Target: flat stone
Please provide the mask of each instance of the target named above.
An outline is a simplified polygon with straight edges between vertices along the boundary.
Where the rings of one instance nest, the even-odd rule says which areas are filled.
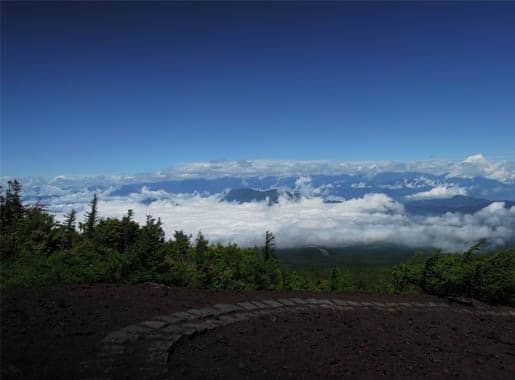
[[[162,333],[165,334],[177,334],[182,333],[183,330],[180,325],[169,325],[161,330]]]
[[[198,309],[194,309],[188,310],[188,313],[196,315],[199,317],[208,317],[212,316],[217,315],[221,312],[220,311],[210,307],[206,307],[204,308]]]
[[[244,313],[236,313],[231,316],[236,319],[238,321],[247,321],[251,319],[252,318],[252,314],[243,312]]]
[[[284,305],[289,306],[293,306],[296,304],[292,301],[287,299],[278,299],[277,301]]]
[[[281,307],[284,306],[280,303],[276,301],[272,300],[264,300],[261,302],[269,306],[274,307]]]
[[[336,304],[339,305],[343,306],[347,306],[350,305],[349,301],[342,300],[336,299],[331,300]]]
[[[223,313],[230,313],[235,311],[239,311],[243,310],[238,306],[233,304],[217,304],[213,306],[213,307],[219,310]]]
[[[259,316],[265,315],[269,315],[277,313],[276,312],[276,311],[272,309],[267,309],[269,310],[259,310],[252,313]]]
[[[257,307],[262,309],[263,308],[268,308],[269,306],[261,302],[256,301],[252,301],[253,304],[257,306]]]
[[[326,304],[332,304],[332,302],[326,299],[320,299],[310,298],[306,300],[308,303],[317,305]]]
[[[111,333],[105,337],[102,341],[104,343],[120,343],[133,342],[138,340],[142,334],[150,333],[151,329],[138,325],[131,325],[117,331]]]
[[[385,306],[385,304],[380,302],[372,302],[370,303],[377,307],[382,308],[386,307]]]
[[[155,318],[157,320],[165,321],[166,322],[170,324],[173,324],[184,321],[186,319],[175,317],[177,316],[171,315],[163,315]]]
[[[212,320],[207,320],[202,322],[202,327],[208,330],[216,329],[217,328],[221,326],[223,324],[218,320],[214,320],[210,319]]]
[[[202,331],[202,328],[200,324],[198,323],[186,323],[181,326],[181,328],[183,335],[190,335],[195,334],[198,332]]]
[[[112,333],[105,337],[102,341],[102,343],[115,343],[122,344],[133,341],[137,341],[139,339],[139,335],[129,334],[123,331],[118,331],[113,333]]]
[[[144,326],[140,324],[136,324],[134,325],[130,325],[122,329],[120,329],[129,333],[140,334],[147,333],[152,330],[151,329],[151,328]]]
[[[237,305],[242,308],[248,310],[253,310],[257,309],[257,306],[249,302],[240,302],[242,303],[238,303]]]
[[[239,320],[230,315],[221,315],[219,318],[220,322],[222,325],[226,325],[234,323],[239,321]]]
[[[152,329],[159,329],[167,325],[167,322],[157,320],[153,320],[151,321],[147,321],[140,323],[140,325],[151,328]]]
[[[307,303],[306,300],[299,298],[289,298],[289,300],[297,304],[298,304],[302,305]]]
[[[177,312],[171,315],[175,317],[184,320],[189,320],[196,319],[197,317],[197,316],[188,312]]]
[[[336,309],[336,305],[322,304],[321,303],[320,307],[326,309],[334,309],[332,310]]]

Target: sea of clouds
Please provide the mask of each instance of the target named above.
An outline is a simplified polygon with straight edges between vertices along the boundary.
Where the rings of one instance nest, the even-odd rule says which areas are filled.
[[[487,238],[492,246],[502,246],[515,240],[515,207],[505,208],[503,202],[497,202],[473,214],[448,213],[440,216],[417,216],[406,213],[402,203],[382,193],[370,193],[360,197],[348,199],[336,199],[341,203],[325,203],[319,195],[324,189],[311,187],[310,176],[316,174],[367,173],[371,176],[383,172],[417,172],[439,174],[445,173],[452,177],[484,177],[511,184],[515,179],[515,163],[503,161],[490,161],[481,155],[473,155],[460,162],[438,161],[403,163],[386,161],[372,162],[280,161],[230,161],[199,163],[177,166],[165,171],[127,176],[61,176],[50,178],[21,178],[22,186],[31,193],[48,196],[42,201],[59,220],[74,207],[78,212],[79,220],[83,218],[94,191],[99,195],[99,213],[101,217],[121,217],[131,208],[138,222],[143,223],[148,215],[161,218],[167,236],[171,237],[175,230],[182,230],[194,236],[200,230],[211,242],[234,243],[243,246],[262,245],[265,231],[270,230],[275,234],[278,247],[291,247],[314,245],[330,247],[360,244],[397,244],[413,247],[434,247],[449,251],[462,251],[482,238]],[[294,201],[282,197],[277,204],[270,206],[266,202],[234,203],[222,201],[223,194],[204,196],[197,194],[174,194],[146,189],[120,198],[109,194],[121,184],[184,178],[215,178],[227,176],[247,176],[297,175],[296,191],[302,196]],[[450,197],[465,194],[467,190],[454,185],[434,184],[433,188],[407,197],[412,200]],[[142,201],[149,198],[155,199],[149,204]],[[356,187],[366,185],[358,183]]]
[[[311,245],[330,247],[364,244],[396,244],[412,247],[435,247],[447,251],[463,251],[481,238],[487,238],[492,246],[502,246],[515,239],[515,207],[505,208],[503,202],[496,202],[473,214],[448,213],[440,216],[414,216],[406,213],[402,204],[383,194],[368,194],[361,198],[351,199],[338,203],[324,203],[321,198],[302,198],[298,201],[281,198],[278,204],[268,206],[267,202],[232,203],[222,201],[218,195],[203,197],[198,195],[185,194],[159,200],[147,205],[141,203],[138,194],[127,198],[100,200],[98,206],[100,217],[121,217],[130,209],[134,210],[135,220],[143,224],[147,215],[161,218],[166,234],[170,237],[176,229],[195,236],[199,230],[212,242],[235,243],[241,246],[262,245],[265,231],[270,230],[275,234],[277,247],[297,247]],[[87,203],[74,204],[82,218],[87,208]]]

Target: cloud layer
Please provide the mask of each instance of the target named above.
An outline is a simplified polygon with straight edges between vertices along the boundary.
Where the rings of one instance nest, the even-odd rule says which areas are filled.
[[[285,247],[309,245],[338,246],[358,244],[385,243],[400,244],[412,247],[437,247],[449,251],[461,251],[483,237],[500,246],[515,239],[515,208],[504,208],[502,203],[494,203],[474,214],[465,215],[454,213],[431,217],[409,215],[401,202],[408,200],[447,198],[457,195],[468,195],[493,199],[507,199],[513,192],[515,177],[515,162],[491,161],[479,154],[471,156],[460,162],[448,161],[399,162],[383,161],[377,162],[291,161],[230,161],[198,163],[177,166],[164,171],[126,176],[60,176],[49,179],[34,177],[21,179],[27,200],[31,203],[40,197],[49,210],[59,218],[74,207],[82,218],[95,191],[100,197],[99,210],[101,217],[120,217],[129,209],[133,209],[137,220],[144,223],[147,213],[161,218],[167,235],[171,236],[174,230],[183,230],[194,235],[200,230],[213,242],[233,242],[245,246],[262,245],[264,231],[271,230],[276,234],[278,246]],[[264,202],[243,204],[220,202],[222,194],[203,196],[193,193],[175,194],[150,185],[160,181],[194,178],[211,179],[229,176],[242,179],[241,183],[259,183],[251,177],[260,177],[266,185],[295,193],[300,199],[293,200],[281,199],[279,203],[270,207]],[[134,189],[117,196],[115,190],[125,184]],[[329,176],[322,181],[317,175]],[[348,175],[332,178],[328,177],[342,174]],[[463,181],[459,178],[475,178]]]
[[[268,207],[266,202],[236,203],[221,202],[218,196],[203,197],[188,195],[180,195],[156,201],[147,206],[141,203],[138,195],[125,199],[100,200],[98,213],[103,217],[120,217],[129,209],[134,209],[136,221],[143,223],[147,214],[161,218],[167,236],[171,236],[174,230],[182,230],[193,235],[201,230],[210,241],[227,243],[233,242],[243,246],[262,245],[264,231],[269,230],[275,232],[278,247],[291,247],[311,245],[332,246],[345,246],[357,244],[379,244],[384,243],[397,244],[413,247],[436,247],[448,251],[462,251],[481,238],[487,238],[494,245],[501,246],[515,238],[515,207],[508,209],[499,201],[471,215],[448,213],[442,216],[416,217],[407,214],[402,204],[383,194],[368,194],[363,197],[352,199],[339,203],[325,203],[319,198],[304,198],[296,202],[282,198],[278,204]],[[81,208],[81,214],[87,209],[84,203]]]
[[[450,198],[459,195],[467,195],[467,190],[464,188],[455,185],[453,186],[444,185],[440,185],[435,187],[430,190],[406,196],[406,199],[413,200],[435,199],[439,199]]]
[[[481,153],[467,157],[463,161],[443,160],[413,161],[409,162],[387,161],[303,161],[291,160],[215,161],[178,165],[158,173],[163,178],[217,178],[225,176],[289,176],[328,175],[348,174],[353,175],[373,175],[386,172],[417,172],[438,175],[446,174],[450,177],[468,178],[481,177],[510,183],[515,181],[515,162],[509,161],[494,161],[486,159]]]

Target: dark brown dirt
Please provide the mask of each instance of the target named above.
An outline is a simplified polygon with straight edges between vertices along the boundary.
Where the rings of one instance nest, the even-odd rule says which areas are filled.
[[[320,309],[291,315],[269,316],[224,327],[196,337],[180,346],[172,355],[167,378],[226,378],[297,378],[301,379],[338,378],[366,379],[373,378],[450,378],[515,379],[515,318],[455,313],[451,310],[414,310],[391,312],[356,310],[342,312]],[[286,297],[314,297],[366,301],[421,302],[442,300],[427,296],[404,296],[400,297],[359,294],[328,294],[297,292],[237,292],[176,288],[147,284],[135,286],[95,284],[26,289],[1,290],[1,355],[2,379],[73,379],[79,376],[81,362],[94,356],[103,337],[113,330],[160,315],[213,304]],[[137,378],[128,362],[126,371],[116,372],[118,378]],[[493,310],[506,309],[489,307]]]

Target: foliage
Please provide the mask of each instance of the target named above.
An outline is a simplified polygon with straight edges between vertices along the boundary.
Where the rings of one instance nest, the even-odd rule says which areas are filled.
[[[409,288],[418,288],[426,293],[441,296],[458,296],[471,297],[487,302],[508,304],[515,305],[515,249],[509,249],[495,252],[474,254],[485,242],[480,242],[463,254],[442,254],[438,252],[423,261],[418,257],[407,263],[398,265],[392,273],[393,285],[396,291],[403,291]]]
[[[76,213],[73,209],[66,215],[63,223],[59,223],[39,203],[24,206],[21,201],[21,185],[16,181],[9,181],[4,195],[0,190],[0,214],[1,286],[34,286],[61,283],[98,282],[135,282],[154,281],[170,285],[240,290],[279,289],[295,290],[371,292],[382,293],[411,293],[424,292],[441,296],[458,295],[473,297],[490,302],[515,303],[515,249],[483,254],[476,254],[484,242],[480,242],[463,254],[444,255],[439,252],[430,256],[421,253],[394,267],[392,262],[398,263],[406,257],[406,252],[393,257],[375,252],[357,252],[350,260],[349,255],[315,256],[302,258],[302,252],[276,253],[273,233],[267,230],[262,248],[241,248],[234,244],[209,244],[200,231],[195,239],[181,231],[175,231],[172,239],[166,240],[161,220],[148,215],[144,225],[135,223],[131,209],[122,219],[110,218],[102,219],[98,217],[98,197],[94,195],[84,221],[79,224],[79,231],[76,230]],[[292,257],[296,257],[299,267],[292,266]]]
[[[10,181],[5,194],[1,194],[0,223],[0,246],[2,254],[1,286],[29,286],[60,283],[111,281],[126,281],[131,282],[156,281],[172,285],[244,290],[251,289],[282,288],[282,277],[279,265],[273,258],[273,235],[268,231],[264,256],[259,249],[243,249],[235,245],[210,244],[200,232],[193,247],[190,236],[181,231],[175,231],[173,239],[166,240],[161,221],[148,215],[145,224],[140,225],[133,220],[132,210],[128,210],[127,215],[121,218],[98,218],[98,196],[94,195],[84,221],[79,224],[79,231],[75,229],[76,213],[73,209],[67,214],[62,224],[58,222],[38,204],[25,207],[21,202],[21,187],[17,181]]]

